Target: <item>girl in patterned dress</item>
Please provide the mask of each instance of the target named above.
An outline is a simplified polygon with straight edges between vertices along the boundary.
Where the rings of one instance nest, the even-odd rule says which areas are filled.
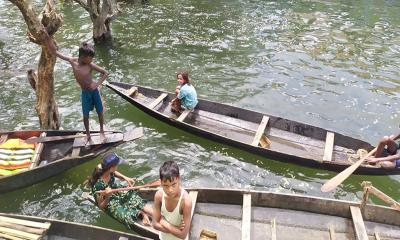
[[[130,190],[111,193],[111,189],[114,189],[124,187],[124,185],[116,181],[116,177],[127,182],[129,186],[133,186],[135,184],[135,180],[122,174],[117,171],[117,167],[120,162],[120,159],[118,155],[114,153],[110,153],[104,156],[102,163],[97,166],[88,181],[92,193],[98,206],[114,218],[127,226],[128,228],[141,217],[143,220],[143,224],[149,225],[150,221],[148,215],[152,216],[152,207],[150,204],[146,204],[145,200],[140,197],[136,191]],[[104,189],[104,194],[96,194],[96,192]]]

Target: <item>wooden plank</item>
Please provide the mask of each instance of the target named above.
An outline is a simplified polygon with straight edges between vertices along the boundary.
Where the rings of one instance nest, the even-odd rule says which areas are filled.
[[[374,232],[375,238],[376,240],[380,240],[381,239],[377,231]]]
[[[324,152],[323,161],[330,161],[332,160],[334,144],[334,133],[330,132],[327,132],[326,137],[325,148]]]
[[[264,132],[269,120],[269,117],[264,115],[260,124],[258,127],[258,128],[252,143],[253,146],[258,146],[261,138],[264,133]]]
[[[123,140],[124,136],[122,133],[113,133],[115,134],[106,135],[106,139],[103,143],[103,140],[97,135],[93,136],[92,134],[91,139],[92,140],[88,142],[87,143],[85,138],[79,138],[75,139],[73,146],[74,147],[81,147],[86,146],[103,144],[108,143],[118,142]]]
[[[366,230],[362,216],[360,208],[355,206],[350,206],[350,209],[353,221],[354,228],[356,235],[356,239],[361,240],[369,240]]]
[[[276,221],[274,217],[271,221],[271,240],[276,240]]]
[[[26,220],[20,219],[7,217],[1,216],[0,217],[0,221],[4,222],[13,223],[26,226],[40,228],[49,229],[51,225],[52,224],[47,222],[43,223],[41,222],[37,222]]]
[[[194,214],[194,210],[196,205],[198,193],[198,191],[191,191],[190,190],[189,195],[192,201],[191,216],[191,221],[192,219]],[[189,228],[189,232],[185,239],[186,240],[190,239],[189,238],[190,229]]]
[[[16,240],[26,240],[23,238],[21,238],[9,235],[4,233],[0,233],[0,239]]]
[[[33,158],[29,167],[29,169],[35,168],[38,165],[41,152],[42,152],[44,145],[43,143],[39,143],[36,147]],[[42,132],[40,136],[41,137],[46,137],[46,132]]]
[[[21,225],[12,223],[8,223],[6,222],[0,221],[0,227],[4,227],[12,229],[14,229],[22,231],[29,233],[41,235],[47,231],[47,229],[41,228],[34,228]]]
[[[149,106],[150,109],[153,109],[169,95],[166,93],[162,93],[159,97],[152,102]]]
[[[177,120],[181,122],[184,121],[184,120],[192,110],[188,109],[187,109],[181,113]]]
[[[251,226],[251,195],[250,193],[247,193],[243,194],[243,200],[242,219],[241,235],[241,240],[250,240]]]
[[[0,232],[3,233],[14,236],[19,237],[25,238],[31,240],[36,240],[40,239],[41,236],[36,234],[28,233],[21,231],[13,229],[2,227],[0,227]]]
[[[335,234],[334,226],[333,225],[329,225],[329,230],[330,240],[335,240],[336,239]]]

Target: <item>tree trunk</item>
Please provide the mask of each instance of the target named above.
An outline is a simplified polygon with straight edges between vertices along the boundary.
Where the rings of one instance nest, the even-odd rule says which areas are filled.
[[[103,42],[106,41],[111,40],[112,37],[110,25],[112,20],[121,12],[116,4],[115,0],[88,0],[85,4],[84,0],[73,0],[78,3],[89,13],[91,20],[93,24],[93,39],[95,43]]]
[[[42,46],[42,50],[38,66],[38,75],[37,77],[33,70],[28,70],[28,79],[31,85],[36,92],[37,99],[36,110],[39,117],[40,129],[59,129],[60,125],[58,109],[54,96],[54,76],[53,74],[56,58],[57,57],[50,53],[46,45],[47,39],[47,34],[43,28],[45,26],[49,35],[54,34],[62,24],[62,16],[56,13],[53,1],[51,0],[47,0],[43,13],[43,17],[41,22],[32,8],[29,3],[23,0],[9,0],[19,8],[24,18],[29,30],[29,37],[31,41]]]

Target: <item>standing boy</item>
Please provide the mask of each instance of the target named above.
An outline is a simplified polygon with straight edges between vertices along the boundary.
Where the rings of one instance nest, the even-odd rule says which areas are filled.
[[[192,202],[188,193],[180,187],[180,177],[178,165],[173,161],[167,161],[161,166],[159,171],[162,188],[156,192],[154,199],[153,219],[152,223],[154,228],[160,231],[160,240],[168,240],[185,239],[189,232],[191,221],[191,214]]]
[[[48,36],[48,46],[51,52],[60,58],[70,63],[76,80],[82,89],[81,96],[83,119],[86,132],[86,141],[90,141],[91,138],[89,128],[89,112],[95,108],[98,115],[100,126],[100,137],[103,143],[106,140],[103,127],[104,122],[103,109],[103,104],[101,98],[99,89],[104,80],[108,77],[109,73],[107,71],[93,63],[92,63],[95,53],[93,46],[89,43],[83,42],[79,48],[79,57],[72,57],[64,55],[57,51],[57,47],[52,39]],[[100,78],[96,83],[92,78],[92,72],[93,70],[100,73]]]

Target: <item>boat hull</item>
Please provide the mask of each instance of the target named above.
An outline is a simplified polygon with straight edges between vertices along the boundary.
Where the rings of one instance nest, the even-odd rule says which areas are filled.
[[[165,105],[168,105],[168,101],[174,98],[174,94],[145,87],[137,86],[139,93],[150,98],[155,98],[162,94],[169,94],[162,106],[158,108],[149,108],[149,104],[127,94],[127,90],[136,86],[129,84],[112,82],[114,83],[107,83],[107,86],[130,103],[151,116],[168,124],[196,135],[225,144],[233,146],[264,157],[265,162],[268,158],[281,161],[289,162],[301,165],[339,172],[350,166],[353,162],[345,160],[346,150],[356,151],[361,148],[365,149],[369,151],[373,149],[372,145],[366,142],[343,135],[339,133],[281,118],[268,115],[270,120],[268,124],[274,127],[277,137],[272,135],[273,130],[265,130],[278,141],[280,133],[283,137],[278,142],[287,141],[283,144],[276,144],[277,148],[264,148],[257,145],[252,145],[248,135],[254,133],[257,129],[258,124],[262,119],[265,114],[228,105],[200,99],[195,111],[188,117],[186,121],[179,121],[173,117],[173,113],[167,113]],[[235,132],[223,131],[219,131],[215,127],[213,132],[200,124],[196,126],[196,118],[201,118],[209,109],[215,109],[212,114],[226,118],[227,121],[241,121],[240,123],[248,126],[244,127],[240,126],[246,133],[239,137],[235,136]],[[366,165],[362,165],[354,172],[359,174],[380,175],[400,174],[400,169],[385,169],[378,167]],[[334,154],[338,158],[331,161],[323,160],[325,137],[329,131],[335,133],[335,141]],[[291,142],[284,139],[289,136],[296,140]],[[311,146],[306,142],[309,141],[318,146]],[[319,155],[313,153],[319,151]],[[236,137],[226,137],[230,135]],[[307,141],[302,141],[303,137]]]
[[[75,156],[72,155],[74,139],[67,139],[65,140],[44,142],[39,161],[47,164],[39,164],[25,171],[6,176],[0,176],[0,193],[3,193],[19,189],[34,184],[61,173],[67,170],[91,160],[104,153],[123,143],[123,139],[116,141],[103,144],[98,144],[86,149],[83,147],[79,154]],[[48,137],[63,136],[71,136],[76,134],[81,131],[54,131],[29,131],[5,132],[0,133],[0,135],[8,135],[13,138],[17,138],[26,139],[33,136],[38,136],[42,133],[45,132]],[[111,136],[117,135],[122,135],[122,132],[106,132]],[[98,132],[95,131],[91,134],[98,133]]]

